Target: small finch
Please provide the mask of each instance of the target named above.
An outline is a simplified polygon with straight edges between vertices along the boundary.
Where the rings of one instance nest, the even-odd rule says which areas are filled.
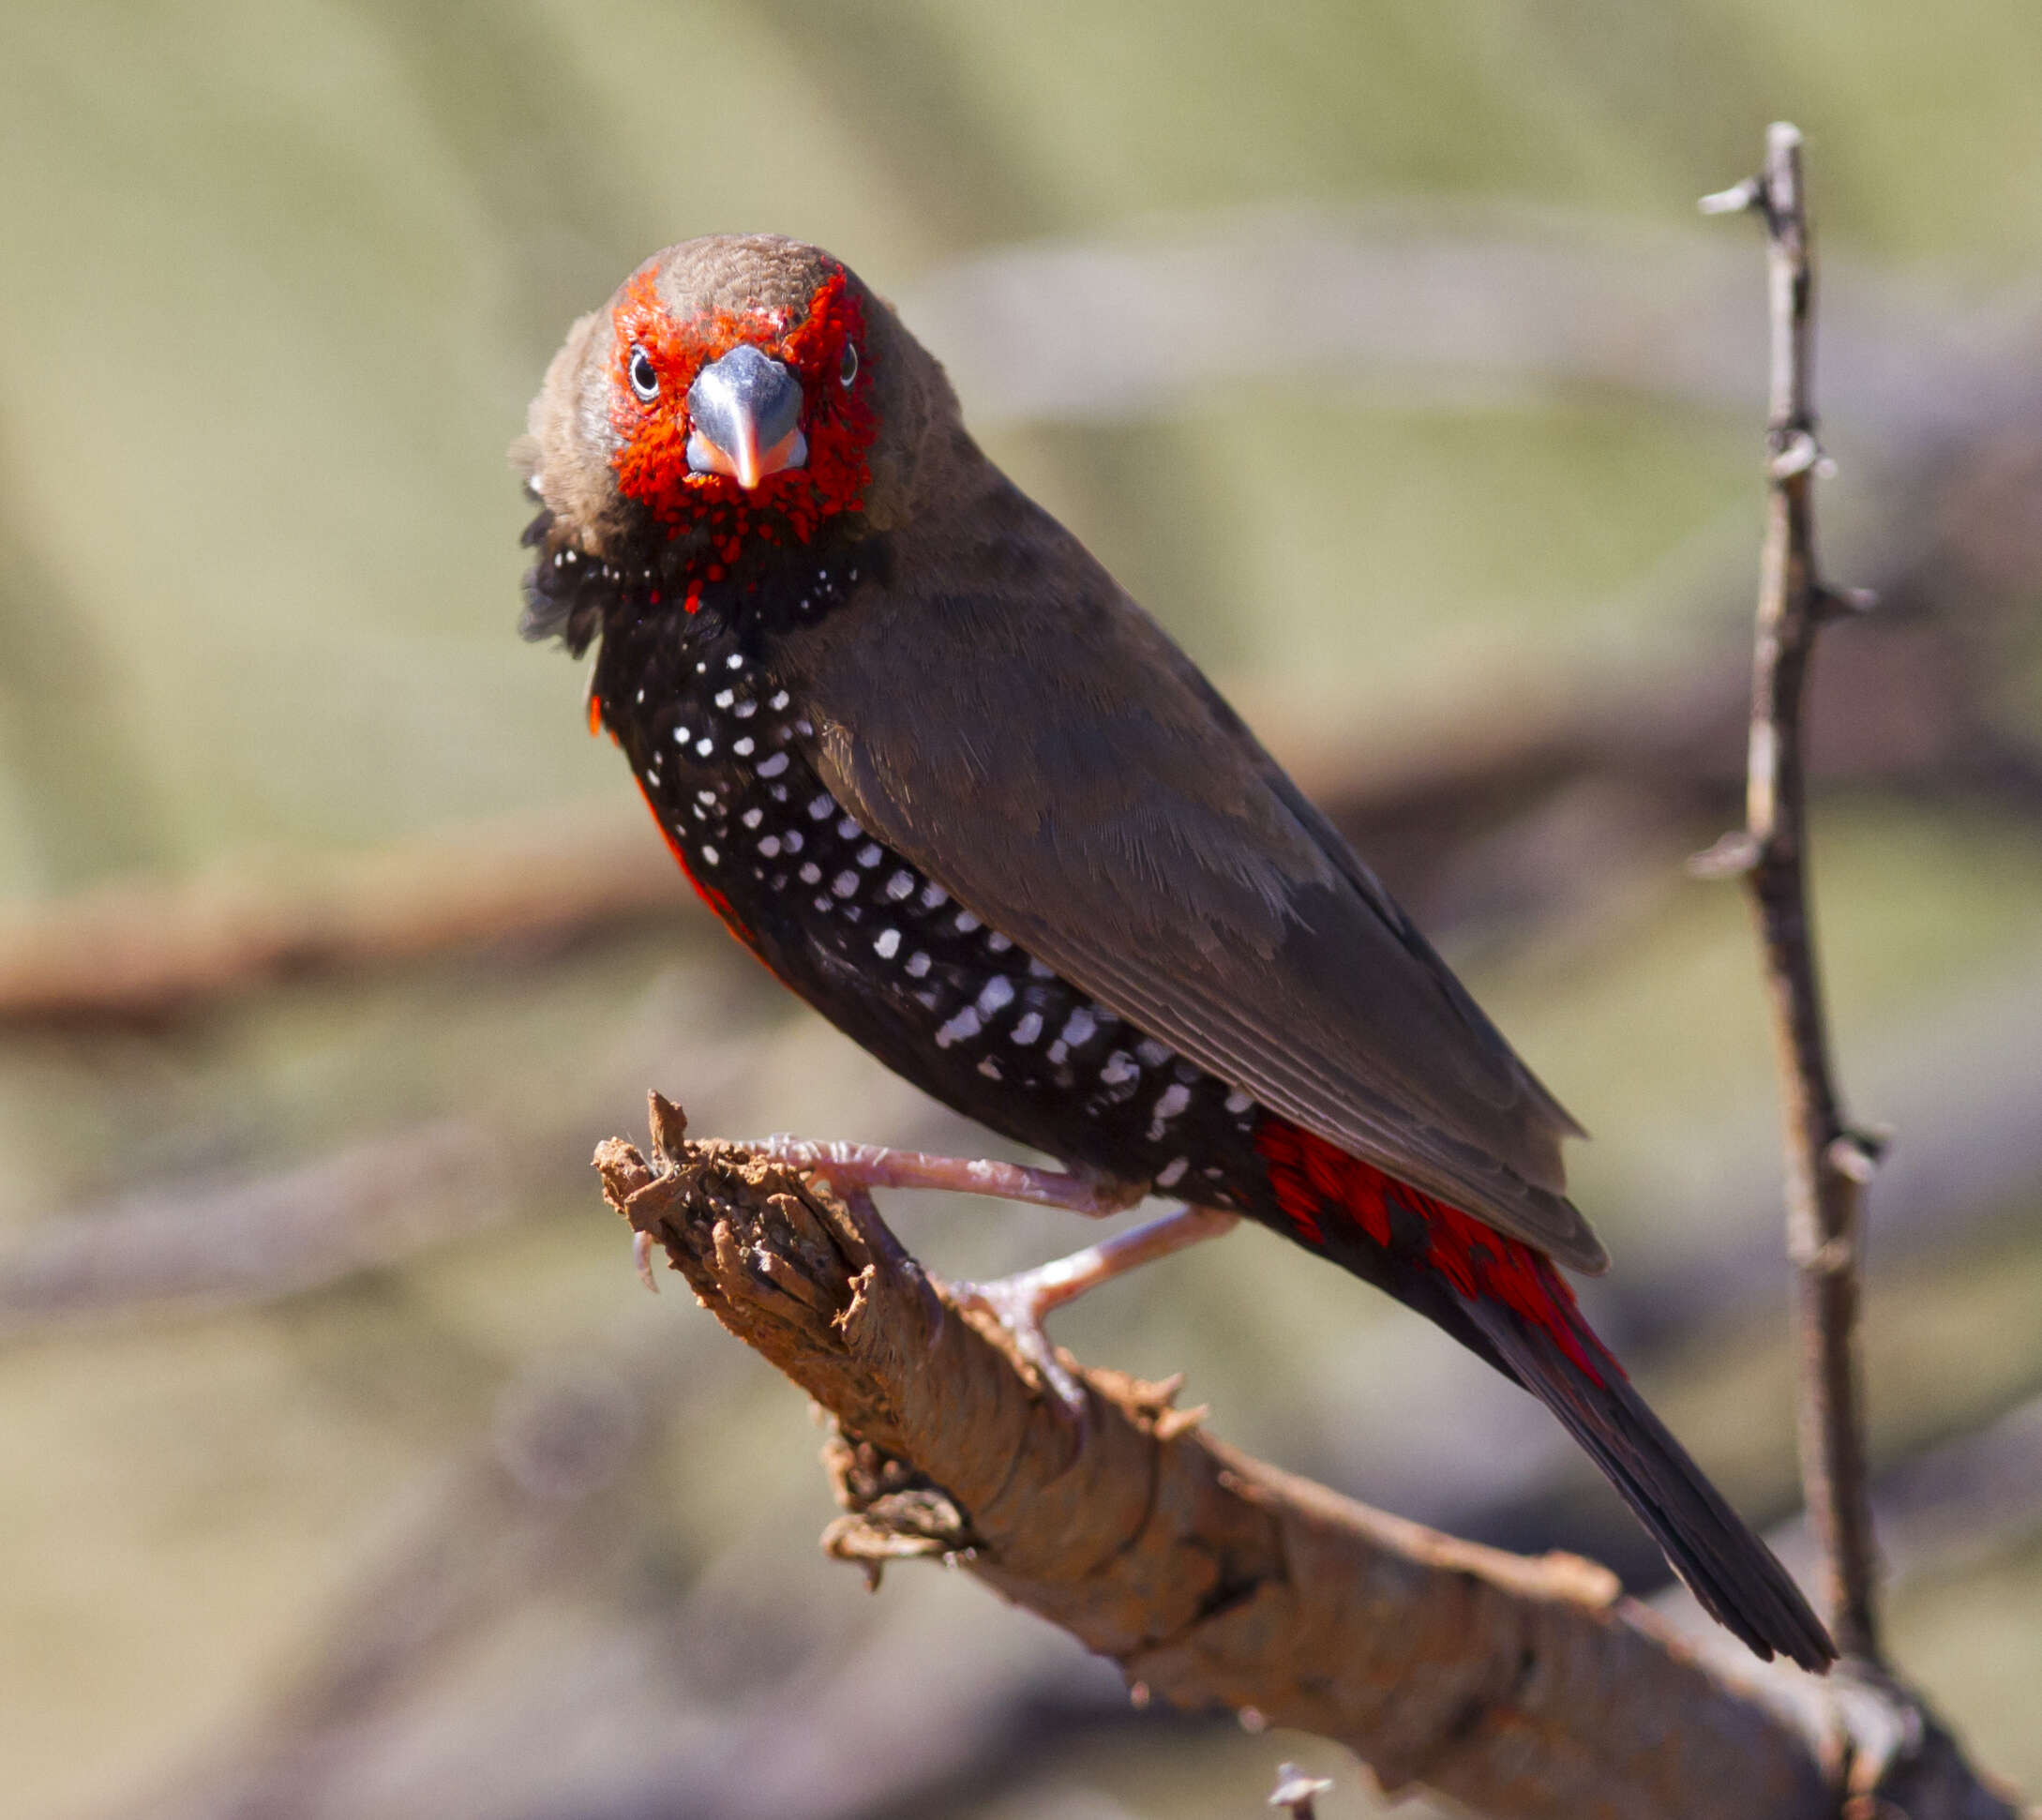
[[[1039,1335],[1042,1314],[1081,1286],[1246,1217],[1333,1261],[1432,1320],[1547,1406],[1626,1498],[1704,1606],[1755,1651],[1822,1669],[1836,1651],[1790,1578],[1651,1412],[1582,1316],[1557,1265],[1599,1273],[1607,1256],[1565,1192],[1560,1140],[1580,1133],[1392,899],[1185,655],[1077,542],[982,455],[938,364],[852,272],[819,250],[778,237],[716,237],[666,249],[573,329],[549,369],[517,452],[542,509],[530,527],[524,634],[582,652],[599,639],[589,712],[620,744],[675,855],[715,914],[788,986],[888,1065],[953,1108],[1062,1161],[1068,1174],[970,1166],[878,1151],[834,1152],[832,1180],[1008,1188],[1094,1213],[1166,1194],[1186,1211],[983,1295],[1031,1346],[1051,1382],[1073,1395]]]

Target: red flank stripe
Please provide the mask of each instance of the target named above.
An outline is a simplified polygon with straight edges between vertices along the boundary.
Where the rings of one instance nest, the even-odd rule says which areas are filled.
[[[724,894],[701,880],[690,866],[681,842],[668,827],[657,806],[646,793],[640,778],[640,791],[667,845],[698,895],[716,915],[732,936],[757,955],[758,950],[750,933],[736,915]]]

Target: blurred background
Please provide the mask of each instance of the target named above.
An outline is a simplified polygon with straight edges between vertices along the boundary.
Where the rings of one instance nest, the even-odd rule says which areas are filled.
[[[7,1807],[34,1815],[1079,1820],[1256,1814],[1284,1755],[1337,1777],[1325,1816],[1377,1811],[1352,1759],[1319,1742],[1134,1709],[1112,1669],[957,1574],[897,1569],[876,1598],[815,1546],[831,1509],[802,1401],[680,1295],[647,1298],[586,1164],[659,1085],[709,1134],[782,1130],[968,1149],[982,1142],[826,1030],[743,958],[674,879],[614,750],[585,736],[578,667],[515,636],[524,505],[502,455],[563,329],[656,247],[704,231],[777,229],[848,259],[947,361],[982,439],[1181,637],[1409,903],[1597,1142],[1576,1152],[1577,1189],[1618,1259],[1586,1300],[1658,1405],[1746,1512],[1796,1538],[1772,1064],[1744,904],[1681,866],[1735,818],[1761,495],[1764,289],[1759,234],[1691,205],[1755,167],[1770,118],[1803,127],[1824,263],[1817,392],[1839,472],[1820,501],[1827,567],[1884,602],[1820,654],[1816,900],[1848,1101],[1898,1136],[1875,1189],[1866,1344],[1896,1652],[1997,1771],[2042,1783],[2042,33],[2028,5],[1444,0],[1240,6],[303,1],[12,5],[0,19],[0,1680]],[[1218,1434],[1349,1492],[1490,1542],[1597,1554],[1651,1593],[1659,1559],[1554,1427],[1433,1331],[1266,1235],[1247,1231],[1099,1294],[1058,1326],[1086,1361],[1187,1377]],[[901,1196],[886,1211],[936,1270],[991,1275],[1079,1242],[1068,1215]]]

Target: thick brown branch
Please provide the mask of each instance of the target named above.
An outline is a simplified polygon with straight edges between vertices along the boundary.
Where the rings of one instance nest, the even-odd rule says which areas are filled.
[[[952,1305],[864,1203],[723,1144],[685,1142],[679,1112],[653,1096],[654,1162],[616,1139],[596,1153],[608,1196],[634,1227],[655,1240],[722,1324],[788,1375],[836,1419],[829,1459],[847,1514],[828,1533],[831,1551],[871,1570],[898,1556],[940,1555],[1112,1659],[1134,1686],[1186,1708],[1229,1707],[1335,1738],[1358,1752],[1390,1788],[1420,1782],[1495,1816],[1814,1816],[1832,1808],[1809,1744],[1769,1707],[1706,1676],[1647,1616],[1621,1602],[1606,1572],[1571,1557],[1524,1559],[1456,1541],[1357,1504],[1226,1449],[1171,1406],[1172,1389],[1089,1372],[1090,1416],[1080,1428],[1039,1394],[991,1328]]]

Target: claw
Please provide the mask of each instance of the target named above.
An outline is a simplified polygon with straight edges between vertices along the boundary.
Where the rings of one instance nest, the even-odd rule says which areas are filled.
[[[635,1266],[638,1278],[649,1292],[658,1294],[659,1288],[653,1264],[653,1241],[651,1233],[640,1230],[634,1233],[633,1251]]]
[[[1055,1265],[986,1283],[960,1282],[951,1286],[951,1299],[959,1308],[977,1309],[992,1316],[1008,1335],[1016,1355],[1034,1371],[1040,1383],[1074,1419],[1083,1423],[1088,1410],[1087,1390],[1058,1358],[1043,1324],[1047,1313],[1062,1300],[1045,1278],[1059,1268]]]
[[[943,1157],[869,1145],[810,1142],[778,1133],[761,1143],[743,1146],[755,1156],[827,1181],[870,1245],[907,1261],[871,1207],[869,1191],[889,1188],[939,1189],[1058,1207],[1092,1217],[1106,1217],[1129,1210],[1145,1196],[1149,1184],[1127,1182],[1077,1165],[1060,1172],[999,1162]],[[1088,1391],[1059,1359],[1042,1326],[1048,1313],[1115,1275],[1233,1228],[1239,1216],[1211,1209],[1185,1207],[1177,1212],[1135,1227],[1034,1270],[991,1283],[953,1285],[950,1298],[956,1306],[985,1311],[1011,1337],[1014,1353],[1033,1370],[1038,1381],[1080,1425],[1088,1419]],[[930,1343],[942,1330],[942,1301],[931,1292]]]
[[[1087,1407],[1084,1389],[1059,1362],[1042,1325],[1050,1312],[1130,1270],[1232,1229],[1239,1216],[1213,1210],[1188,1207],[1027,1271],[987,1284],[959,1284],[953,1286],[953,1301],[988,1312],[1012,1337],[1016,1350],[1068,1411],[1082,1421]]]

